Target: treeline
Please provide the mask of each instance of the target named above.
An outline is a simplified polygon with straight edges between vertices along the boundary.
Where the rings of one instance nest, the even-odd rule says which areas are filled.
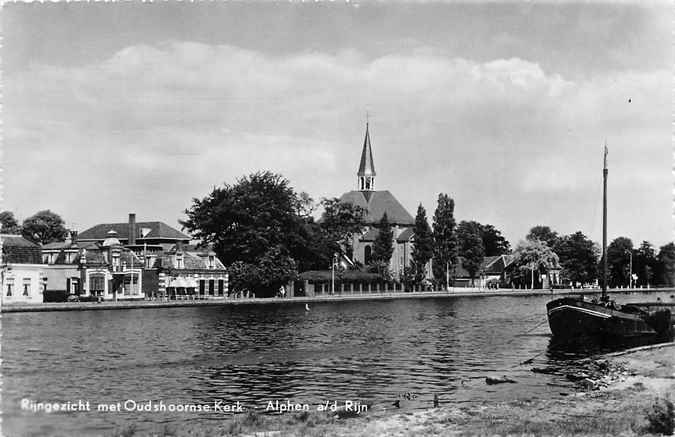
[[[537,286],[538,277],[554,269],[560,271],[562,284],[583,285],[602,283],[604,265],[601,258],[601,248],[580,231],[567,235],[561,235],[547,226],[539,225],[531,228],[524,241],[519,244],[514,253],[515,259],[508,281],[517,287],[524,285]],[[608,287],[649,287],[660,286],[671,287],[675,285],[675,246],[672,242],[663,246],[657,251],[650,242],[644,241],[636,249],[629,237],[618,237],[609,244],[607,250],[608,272]],[[631,273],[634,278],[631,283]]]
[[[306,193],[297,193],[283,176],[266,171],[241,177],[234,184],[217,187],[202,199],[194,198],[181,225],[203,245],[210,245],[225,265],[229,267],[232,287],[236,290],[248,289],[260,296],[272,295],[279,286],[297,278],[298,273],[309,270],[325,270],[334,264],[334,255],[342,253],[353,259],[352,240],[363,231],[363,209],[334,198],[315,201]],[[454,214],[455,202],[449,195],[440,193],[430,226],[425,207],[418,205],[413,229],[414,241],[410,265],[399,279],[407,283],[420,284],[428,283],[429,276],[437,290],[453,283],[459,265],[465,270],[472,281],[481,276],[485,258],[498,255],[512,255],[505,279],[506,286],[541,287],[540,278],[552,270],[559,271],[562,284],[591,284],[603,276],[599,246],[580,231],[567,235],[560,235],[547,226],[534,226],[513,251],[509,243],[495,226],[474,221],[456,222]],[[608,248],[609,287],[629,286],[631,260],[635,286],[675,286],[675,245],[671,242],[657,250],[645,240],[636,249],[629,238],[619,237],[612,241]],[[0,212],[1,233],[15,233],[41,244],[64,240],[68,232],[60,215],[45,209],[26,219],[20,225],[10,211]],[[357,269],[378,274],[385,280],[395,275],[389,269],[394,243],[392,226],[385,215],[377,226],[379,232],[374,244],[369,265],[356,265]],[[319,207],[323,209],[320,220],[314,220],[314,214]],[[430,260],[433,271],[428,271]]]
[[[333,264],[335,254],[343,253],[353,259],[352,241],[355,235],[362,232],[364,211],[359,207],[331,198],[315,202],[307,193],[296,193],[283,176],[269,172],[258,172],[238,179],[234,184],[217,187],[203,199],[193,199],[192,204],[186,211],[187,219],[181,222],[184,228],[204,244],[211,245],[220,258],[230,269],[232,287],[236,289],[248,289],[263,297],[272,293],[281,285],[296,278],[299,272],[310,270],[326,270]],[[458,257],[462,257],[465,269],[478,276],[484,256],[507,254],[510,250],[509,243],[494,226],[473,221],[456,224],[454,216],[454,201],[447,194],[440,194],[431,227],[422,204],[418,207],[414,227],[414,241],[411,266],[403,272],[403,280],[410,283],[423,283],[429,275],[428,268],[431,259],[433,267],[433,281],[437,287],[446,286],[453,278]],[[378,274],[387,281],[395,275],[389,269],[393,248],[393,230],[386,213],[376,226],[379,231],[372,248],[372,255],[368,265],[356,265],[357,269]],[[319,206],[323,210],[320,220],[314,220],[313,214]]]
[[[57,241],[62,241],[66,238],[68,231],[62,218],[57,214],[49,210],[43,210],[27,218],[19,225],[12,211],[4,211],[0,212],[0,232],[4,234],[12,234],[21,235],[32,242],[40,244],[45,244]]]

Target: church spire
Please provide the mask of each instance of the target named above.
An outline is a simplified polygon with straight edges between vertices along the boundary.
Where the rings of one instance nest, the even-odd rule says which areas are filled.
[[[357,173],[359,190],[364,191],[370,191],[374,190],[374,179],[376,174],[373,159],[369,131],[369,124],[367,120],[366,125],[366,130],[359,168]]]

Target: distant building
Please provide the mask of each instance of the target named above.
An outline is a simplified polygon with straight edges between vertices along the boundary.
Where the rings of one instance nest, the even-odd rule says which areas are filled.
[[[174,298],[214,298],[228,296],[228,275],[225,267],[210,248],[199,249],[189,245],[190,237],[162,222],[136,222],[135,214],[131,213],[127,223],[98,224],[80,233],[71,233],[66,241],[46,244],[42,248],[41,260],[48,278],[48,294],[53,295],[77,295],[83,298],[100,298],[104,300],[128,300],[163,297]]]
[[[153,268],[158,269],[158,297],[167,297],[171,299],[187,299],[191,298],[206,299],[227,297],[229,289],[229,277],[226,268],[211,249],[198,249],[192,246],[181,247],[177,246],[158,257],[154,262]]]
[[[41,253],[40,246],[18,235],[0,234],[1,255],[0,266],[0,288],[2,292],[2,304],[19,303],[43,303],[43,294],[45,289],[46,277],[43,264],[41,264]]]
[[[365,210],[362,233],[354,236],[352,243],[354,260],[364,265],[368,265],[372,260],[373,245],[379,233],[377,226],[385,213],[393,231],[393,253],[390,262],[390,269],[395,275],[400,276],[404,268],[410,266],[412,249],[414,244],[414,218],[388,190],[375,191],[375,184],[376,173],[374,163],[368,123],[367,122],[364,141],[357,176],[357,189],[344,193],[339,201],[359,206]],[[427,267],[427,277],[431,275],[430,263]]]

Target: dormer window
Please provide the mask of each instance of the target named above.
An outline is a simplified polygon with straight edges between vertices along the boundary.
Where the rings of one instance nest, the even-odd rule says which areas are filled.
[[[208,258],[208,268],[211,269],[215,269],[215,256],[213,255],[209,255]]]
[[[185,268],[184,267],[184,263],[183,254],[181,253],[177,253],[175,257],[176,261],[176,268],[181,269]]]

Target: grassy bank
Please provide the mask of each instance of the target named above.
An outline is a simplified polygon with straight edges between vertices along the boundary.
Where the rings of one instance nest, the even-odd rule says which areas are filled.
[[[386,411],[373,411],[359,417],[350,417],[345,414],[310,413],[306,412],[276,416],[267,416],[252,413],[238,416],[234,420],[217,427],[205,428],[198,425],[191,426],[167,427],[148,435],[171,436],[213,436],[236,435],[261,436],[406,436],[541,435],[603,435],[610,436],[659,435],[672,433],[674,416],[671,394],[675,392],[675,343],[666,344],[602,357],[608,372],[595,376],[595,384],[580,385],[577,392],[565,397],[534,402],[524,401],[462,405],[449,404],[418,411],[392,414]],[[128,437],[142,435],[131,426],[111,435]],[[590,387],[603,387],[595,390]]]

